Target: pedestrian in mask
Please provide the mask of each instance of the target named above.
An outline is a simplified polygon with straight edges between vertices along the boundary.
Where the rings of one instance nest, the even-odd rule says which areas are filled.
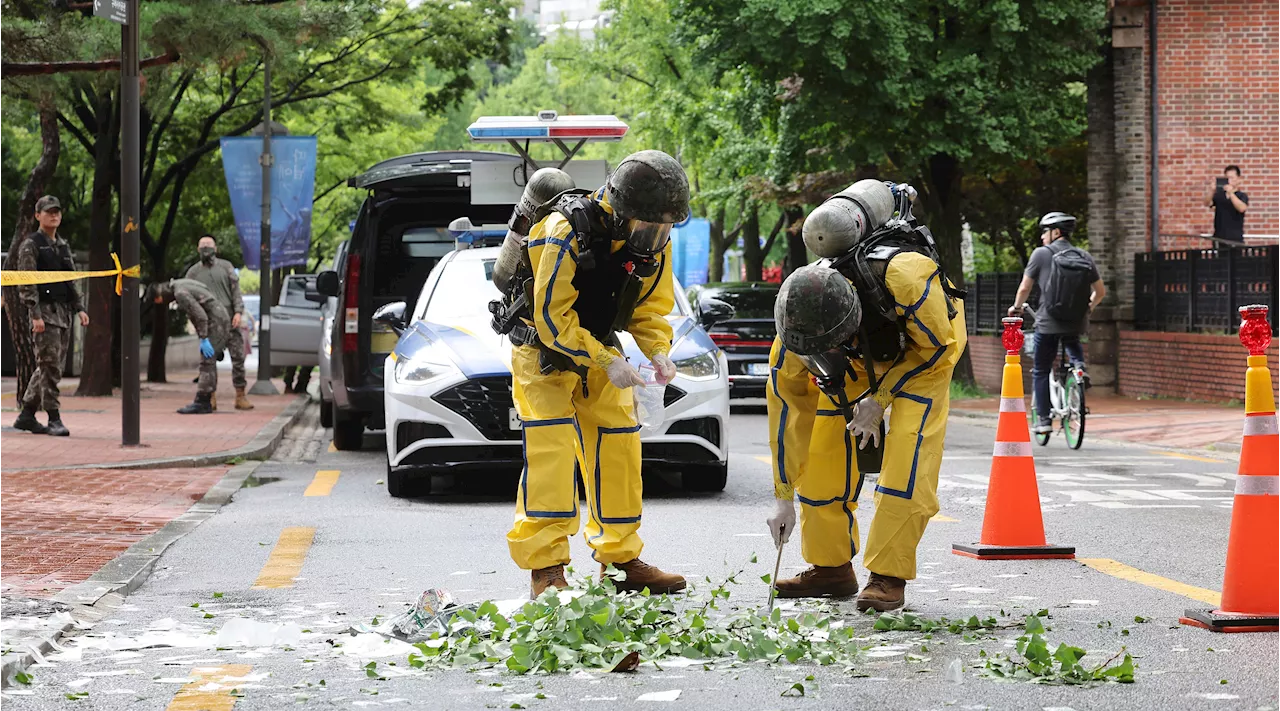
[[[234,333],[239,328],[244,314],[244,305],[240,289],[238,275],[232,264],[228,261],[217,257],[217,243],[212,234],[205,234],[199,239],[198,246],[199,261],[188,270],[186,278],[201,282],[214,294],[218,301],[231,317],[231,329]],[[237,336],[226,340],[226,349],[230,354],[232,366],[232,381],[236,391],[235,408],[239,410],[248,410],[254,407],[246,396],[245,352],[244,339]],[[212,408],[216,409],[216,400],[213,400]]]

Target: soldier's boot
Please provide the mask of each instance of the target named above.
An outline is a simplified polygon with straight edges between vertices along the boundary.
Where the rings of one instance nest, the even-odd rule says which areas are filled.
[[[556,565],[531,571],[531,599],[537,599],[543,592],[552,587],[559,589],[568,587],[563,565]]]
[[[905,580],[899,578],[872,573],[867,585],[856,599],[856,606],[858,610],[864,612],[870,608],[882,612],[900,608],[905,604]]]
[[[235,390],[236,394],[235,403],[235,409],[240,410],[250,410],[254,409],[254,405],[247,399],[245,387],[237,387]]]
[[[677,592],[686,589],[686,580],[678,574],[667,573],[638,559],[623,563],[615,563],[613,567],[626,573],[626,579],[621,581],[615,580],[614,585],[620,591],[640,591],[647,588],[654,594],[665,594]],[[607,566],[602,564],[601,572],[604,576]]]
[[[210,407],[212,411],[217,412],[217,399],[216,392],[210,393]]]
[[[178,414],[210,414],[213,412],[210,401],[209,394],[197,393],[193,402],[177,410]]]
[[[781,579],[776,582],[777,596],[783,598],[836,597],[848,597],[858,593],[858,583],[850,562],[836,567],[813,566],[794,577]]]
[[[70,432],[62,422],[60,418],[60,412],[56,410],[50,410],[48,414],[47,434],[51,436],[69,436]]]
[[[35,434],[48,434],[48,428],[37,421],[35,414],[35,407],[24,405],[21,412],[13,425],[14,429],[25,431]]]

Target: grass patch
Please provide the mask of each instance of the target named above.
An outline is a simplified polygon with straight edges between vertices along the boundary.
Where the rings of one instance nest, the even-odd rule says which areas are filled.
[[[953,400],[961,400],[991,397],[989,393],[975,383],[967,383],[953,379],[950,383],[950,398]]]

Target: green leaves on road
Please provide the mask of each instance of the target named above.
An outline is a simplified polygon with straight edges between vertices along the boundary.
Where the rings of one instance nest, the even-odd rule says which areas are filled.
[[[909,613],[896,614],[892,613],[885,613],[878,616],[874,626],[875,631],[914,631],[931,632],[940,629],[944,629],[954,634],[959,634],[965,631],[983,629],[993,629],[997,627],[997,621],[993,616],[981,620],[976,616],[972,616],[965,620],[950,620],[944,617],[935,620],[922,617]]]
[[[1024,623],[1024,634],[1018,637],[1015,646],[1017,657],[1000,653],[986,660],[983,672],[985,676],[1006,680],[1030,681],[1034,683],[1078,685],[1099,682],[1133,683],[1135,667],[1132,657],[1124,649],[1100,665],[1089,667],[1081,662],[1087,653],[1082,649],[1061,642],[1052,652],[1043,637],[1045,629],[1038,615],[1026,616]],[[1112,664],[1122,653],[1124,658],[1118,663]]]

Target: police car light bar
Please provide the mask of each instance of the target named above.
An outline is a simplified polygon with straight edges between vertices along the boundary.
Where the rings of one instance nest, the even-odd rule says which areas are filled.
[[[569,140],[615,141],[623,138],[629,130],[628,125],[613,115],[558,116],[555,111],[541,111],[538,116],[502,116],[482,117],[467,128],[471,140],[478,142],[506,142],[514,140],[544,141]]]

